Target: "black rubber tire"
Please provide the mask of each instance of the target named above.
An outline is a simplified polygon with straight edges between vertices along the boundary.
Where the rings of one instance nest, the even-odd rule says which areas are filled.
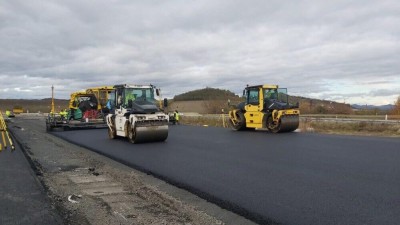
[[[52,130],[51,124],[50,123],[46,123],[46,130],[47,132],[51,132]]]
[[[115,139],[116,137],[116,131],[114,130],[113,132],[108,126],[108,135],[110,139]]]
[[[267,123],[267,127],[270,132],[274,133],[278,133],[280,130],[280,122],[279,120],[278,124],[274,124],[272,117],[271,115],[269,118],[268,116]]]
[[[133,129],[131,125],[128,125],[128,138],[129,142],[134,143],[135,143],[136,135],[136,130],[134,127]]]
[[[229,122],[230,124],[232,129],[236,131],[241,131],[246,129],[246,122],[245,117],[243,113],[244,112],[238,111],[236,112],[236,116],[239,120],[239,122],[235,125],[230,119]]]

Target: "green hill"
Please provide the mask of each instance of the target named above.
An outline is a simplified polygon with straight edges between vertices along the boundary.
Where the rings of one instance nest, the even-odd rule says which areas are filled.
[[[178,95],[177,95],[172,99],[175,101],[192,101],[211,100],[221,100],[234,99],[238,99],[239,97],[232,92],[228,90],[227,90],[212,88],[207,87],[207,88],[196,90],[191,91]]]

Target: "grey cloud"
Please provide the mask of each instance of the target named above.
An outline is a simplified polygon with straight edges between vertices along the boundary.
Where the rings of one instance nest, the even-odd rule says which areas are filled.
[[[380,89],[376,89],[378,90],[373,90],[369,92],[369,95],[377,97],[395,96],[400,96],[400,89],[394,90]]]
[[[295,1],[182,1],[68,1],[56,2],[43,0],[34,2],[12,1],[3,3],[0,16],[0,76],[26,77],[30,82],[36,82],[43,86],[57,85],[60,95],[67,99],[70,92],[90,86],[119,83],[153,83],[161,87],[168,97],[197,88],[212,87],[227,89],[240,93],[246,84],[265,83],[276,83],[289,88],[291,93],[307,97],[342,96],[342,90],[336,90],[340,83],[347,83],[347,97],[361,91],[351,91],[352,85],[383,85],[394,93],[399,89],[400,57],[400,13],[397,1]],[[3,90],[17,87],[30,91],[30,85],[19,79],[0,84],[0,97],[13,97]],[[48,91],[37,90],[33,93],[37,98],[48,97]],[[371,93],[371,98],[380,97]]]

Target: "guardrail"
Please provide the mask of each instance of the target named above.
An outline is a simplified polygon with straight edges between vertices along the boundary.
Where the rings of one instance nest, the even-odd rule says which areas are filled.
[[[344,119],[357,119],[376,120],[400,120],[400,115],[357,115],[339,114],[302,114],[301,117],[323,118],[327,118]]]
[[[400,124],[400,120],[385,120],[371,119],[367,119],[347,118],[331,118],[317,117],[301,116],[300,119],[302,122],[313,121],[333,122],[351,123],[364,122],[371,123],[390,124]]]

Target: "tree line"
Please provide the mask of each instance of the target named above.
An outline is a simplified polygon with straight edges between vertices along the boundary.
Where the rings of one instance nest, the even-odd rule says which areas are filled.
[[[400,115],[400,94],[396,101],[393,109],[392,112],[394,115]]]

